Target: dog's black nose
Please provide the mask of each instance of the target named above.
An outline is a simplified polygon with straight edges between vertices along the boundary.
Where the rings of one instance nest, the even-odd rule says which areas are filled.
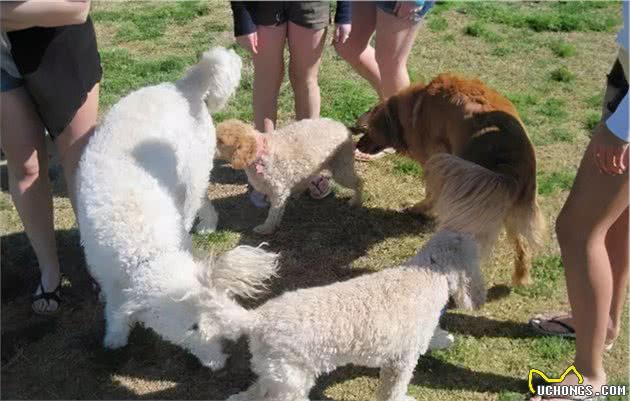
[[[192,331],[197,331],[199,330],[199,326],[198,323],[196,323],[192,325],[189,330]]]

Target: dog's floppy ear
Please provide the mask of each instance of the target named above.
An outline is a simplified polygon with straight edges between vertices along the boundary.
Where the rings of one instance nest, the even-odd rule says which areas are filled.
[[[217,144],[219,148],[224,147],[228,147],[232,148],[230,160],[233,168],[238,169],[245,169],[255,161],[257,152],[256,145],[256,131],[250,126],[238,120],[228,120],[217,125]]]
[[[439,263],[449,265],[447,278],[449,287],[449,291],[453,296],[456,306],[463,309],[476,309],[480,307],[485,303],[486,293],[485,285],[482,273],[480,267],[480,261],[478,253],[478,246],[473,238],[459,233],[447,233],[441,234],[446,245],[440,254],[432,255],[432,258],[440,259]]]
[[[384,146],[390,146],[398,150],[406,150],[407,146],[404,136],[404,129],[400,122],[400,118],[398,112],[398,104],[399,100],[395,95],[375,108],[371,114],[368,125],[368,132],[371,138],[376,142]]]
[[[462,241],[463,270],[460,273],[460,284],[455,299],[463,309],[478,309],[486,302],[486,289],[484,280],[480,265],[480,260],[477,245],[472,238],[467,238]]]

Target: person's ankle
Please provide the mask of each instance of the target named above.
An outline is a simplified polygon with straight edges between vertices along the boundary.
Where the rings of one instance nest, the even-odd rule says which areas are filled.
[[[579,373],[583,376],[584,382],[583,384],[590,384],[596,386],[600,386],[606,383],[607,379],[607,376],[603,368],[594,369],[589,366],[583,366],[580,362],[576,361],[574,365]]]
[[[42,269],[41,276],[41,282],[43,286],[45,291],[52,291],[59,285],[61,276],[59,268],[52,268]]]

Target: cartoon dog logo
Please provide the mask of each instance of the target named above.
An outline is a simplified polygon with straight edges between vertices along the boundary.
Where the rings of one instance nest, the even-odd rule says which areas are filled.
[[[582,375],[579,373],[574,365],[570,365],[564,372],[560,377],[555,379],[553,378],[549,378],[546,374],[541,371],[537,369],[530,369],[528,376],[528,383],[530,391],[534,394],[536,394],[534,387],[532,383],[534,373],[538,374],[545,382],[550,383],[559,383],[563,382],[566,376],[571,372],[572,372],[577,376],[578,380],[578,384],[582,384],[584,380]]]

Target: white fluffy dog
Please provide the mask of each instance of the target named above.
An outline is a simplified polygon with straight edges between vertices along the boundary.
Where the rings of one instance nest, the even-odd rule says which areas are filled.
[[[270,208],[268,216],[264,224],[255,227],[254,231],[260,234],[269,234],[273,232],[282,219],[286,203],[290,196],[305,191],[314,175],[325,169],[330,171],[334,180],[339,184],[354,190],[354,194],[349,203],[353,206],[361,206],[362,183],[354,168],[354,147],[350,132],[342,123],[326,118],[300,120],[289,124],[282,128],[270,133],[262,134],[249,125],[237,120],[230,120],[220,123],[217,127],[217,143],[219,156],[230,160],[233,168],[245,170],[250,184],[258,191],[268,195],[270,202]]]
[[[192,298],[201,285],[197,277],[210,268],[213,281],[216,277],[225,291],[246,294],[274,271],[275,257],[255,248],[240,247],[217,259],[199,261],[193,260],[191,239],[189,232],[198,213],[200,230],[214,230],[218,218],[207,197],[207,189],[215,148],[215,132],[209,111],[215,111],[224,105],[240,81],[241,60],[234,51],[217,48],[204,53],[200,61],[175,83],[164,83],[134,91],[113,106],[88,143],[79,165],[77,179],[77,211],[82,241],[90,272],[100,285],[105,297],[106,332],[103,344],[110,349],[126,346],[131,326],[138,321],[154,330],[164,338],[187,349],[197,356],[204,365],[214,369],[221,368],[225,360],[213,326],[203,315]],[[248,263],[248,274],[238,277],[244,271],[232,267]]]
[[[441,311],[448,301],[449,295],[453,296],[458,306],[470,309],[481,305],[485,299],[485,288],[479,266],[476,243],[468,236],[448,231],[441,231],[432,238],[414,258],[400,266],[327,286],[293,291],[271,300],[254,310],[246,310],[233,301],[229,294],[208,289],[206,299],[201,301],[210,310],[226,337],[235,339],[243,334],[248,335],[253,368],[258,377],[255,383],[246,391],[231,397],[230,400],[263,400],[286,401],[307,400],[309,392],[318,376],[346,364],[381,368],[377,399],[396,401],[412,399],[406,396],[407,387],[419,356],[424,354],[437,327]]]

